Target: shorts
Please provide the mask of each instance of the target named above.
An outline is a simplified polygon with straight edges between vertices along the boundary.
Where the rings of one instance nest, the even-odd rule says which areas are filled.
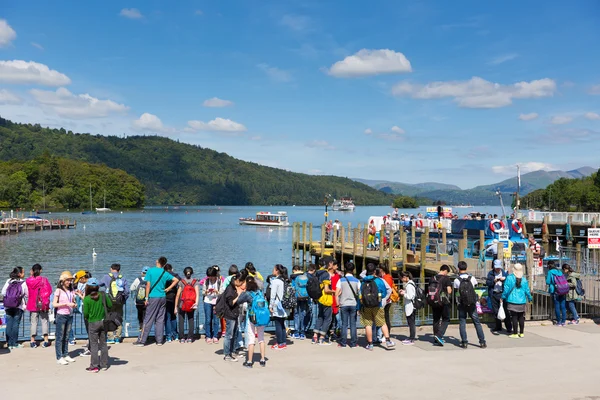
[[[371,326],[374,324],[378,327],[382,327],[385,323],[385,315],[383,307],[373,307],[371,308],[362,308],[360,312],[360,316],[361,322],[364,326]]]
[[[256,327],[248,320],[246,326],[245,334],[244,334],[246,342],[246,348],[250,345],[254,345],[256,341],[256,334],[258,337],[258,342],[259,344],[264,342],[264,332],[265,328],[264,326]]]

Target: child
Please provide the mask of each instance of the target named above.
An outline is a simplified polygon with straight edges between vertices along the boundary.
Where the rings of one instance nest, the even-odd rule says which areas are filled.
[[[310,298],[307,292],[308,276],[304,272],[302,266],[298,265],[295,265],[292,270],[291,281],[296,293],[297,303],[296,307],[294,309],[294,320],[295,332],[292,337],[299,340],[303,340],[307,337],[305,336],[310,320]]]
[[[253,358],[255,343],[257,339],[258,341],[261,357],[259,362],[262,367],[266,367],[266,359],[265,355],[266,351],[266,347],[264,339],[264,326],[256,326],[252,323],[247,314],[246,321],[245,338],[248,349],[246,361],[242,364],[245,368],[253,368]],[[246,280],[246,292],[244,293],[238,298],[238,302],[243,302],[248,304],[248,308],[252,307],[252,302],[256,299],[260,299],[265,300],[259,288],[256,277],[249,276]]]
[[[107,331],[104,325],[105,309],[110,309],[112,306],[111,298],[104,293],[99,294],[99,284],[96,279],[92,278],[87,281],[85,292],[83,311],[84,318],[87,323],[91,353],[91,360],[90,365],[86,370],[87,372],[96,373],[101,369],[106,371],[108,367]],[[99,350],[101,354],[99,359],[98,354]]]
[[[180,336],[180,343],[192,343],[194,332],[194,314],[198,306],[198,302],[200,297],[199,292],[199,285],[197,280],[191,278],[194,272],[192,267],[186,267],[184,270],[184,278],[179,282],[175,302],[175,312],[178,316],[178,328]],[[190,303],[192,299],[182,298],[186,286],[191,286],[195,292],[194,303],[189,310],[184,311],[183,308],[188,308],[188,304],[184,305],[185,301]],[[188,323],[188,330],[187,335],[184,331],[186,318]]]
[[[220,332],[220,321],[215,312],[215,308],[218,297],[221,292],[222,281],[216,268],[218,266],[212,266],[207,269],[206,277],[200,284],[203,290],[203,296],[205,320],[204,328],[207,344],[219,343],[218,335]]]
[[[76,306],[75,299],[75,294],[72,289],[73,283],[73,275],[68,271],[64,271],[60,276],[58,286],[54,294],[53,302],[53,306],[56,311],[56,317],[55,321],[56,329],[56,340],[55,345],[57,364],[62,365],[66,365],[76,361],[68,355],[68,340],[69,332],[71,328],[73,319],[73,310]]]
[[[404,288],[399,292],[404,298],[404,309],[408,325],[409,325],[409,338],[402,341],[402,345],[413,345],[416,339],[416,324],[415,326],[416,311],[414,308],[413,301],[416,296],[416,286],[412,279],[411,273],[407,271],[403,271],[401,274],[401,278]]]
[[[24,271],[22,267],[15,267],[10,274],[8,279],[2,289],[7,320],[6,325],[6,334],[8,347],[10,350],[25,347],[18,343],[19,330],[19,326],[27,304],[28,298],[28,289],[24,279]]]

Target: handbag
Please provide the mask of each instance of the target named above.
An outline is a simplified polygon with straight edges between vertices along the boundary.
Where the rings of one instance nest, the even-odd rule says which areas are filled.
[[[105,312],[104,322],[104,326],[107,332],[112,332],[117,330],[122,324],[122,316],[118,313],[114,311],[108,311],[106,303],[106,294],[102,292],[102,300]]]
[[[498,312],[497,317],[498,320],[503,321],[507,318],[506,317],[505,311],[503,305],[503,301],[500,302],[500,303]]]

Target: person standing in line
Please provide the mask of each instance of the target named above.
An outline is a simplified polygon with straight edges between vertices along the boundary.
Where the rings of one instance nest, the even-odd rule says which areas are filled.
[[[175,306],[177,294],[178,285],[169,290],[165,290],[165,312],[166,310],[165,319],[165,334],[167,343],[178,340],[177,319],[176,310]],[[172,277],[174,277],[181,281],[180,276],[173,272],[173,268],[171,264],[167,263],[164,268],[170,276],[166,283],[166,288],[171,287],[172,281]]]
[[[226,322],[226,332],[224,338],[223,346],[224,360],[229,361],[236,362],[237,358],[234,352],[237,346],[236,337],[237,339],[238,325],[238,320],[240,309],[239,297],[245,292],[245,286],[247,275],[245,271],[239,273],[232,279],[231,283],[223,293],[224,309],[223,317]]]
[[[433,323],[434,345],[444,346],[445,342],[444,338],[446,330],[450,322],[450,312],[452,288],[452,283],[448,276],[450,270],[449,266],[444,264],[440,268],[440,272],[430,280],[428,287],[427,298],[427,303],[431,306],[433,317]]]
[[[276,331],[276,343],[270,347],[274,350],[283,350],[287,349],[287,345],[285,323],[287,316],[287,312],[282,305],[282,300],[284,296],[284,289],[285,283],[289,283],[287,268],[280,264],[277,264],[273,269],[273,276],[270,281],[271,290],[270,292],[269,307]]]
[[[340,307],[341,323],[340,341],[338,347],[346,348],[347,344],[348,328],[350,331],[350,342],[349,347],[354,349],[357,345],[357,313],[360,303],[359,299],[360,287],[360,281],[354,277],[355,266],[352,262],[347,262],[344,269],[345,276],[339,280],[336,290],[337,303]]]
[[[36,340],[38,321],[41,321],[42,334],[43,338],[42,347],[46,348],[51,345],[48,339],[49,329],[49,321],[50,299],[52,292],[52,286],[47,278],[41,275],[43,269],[40,264],[34,264],[30,272],[31,276],[25,280],[27,285],[29,295],[27,303],[27,310],[30,314],[30,333],[31,337],[30,346],[32,348],[38,347]]]
[[[89,339],[91,356],[90,365],[85,371],[95,374],[101,370],[107,371],[108,367],[108,359],[107,332],[105,327],[104,320],[106,318],[105,309],[111,309],[112,303],[110,296],[104,292],[100,293],[99,287],[99,283],[96,279],[92,278],[87,281],[83,303],[83,315],[88,327]],[[97,355],[100,351],[100,357]]]
[[[307,273],[304,272],[302,266],[298,265],[295,265],[292,270],[293,272],[291,276],[292,285],[295,291],[297,302],[297,304],[294,310],[294,320],[295,332],[292,337],[298,340],[304,340],[306,337],[306,333],[310,320],[310,298],[307,291],[308,277]]]
[[[76,306],[75,299],[75,294],[73,290],[73,275],[68,271],[64,271],[60,276],[58,286],[54,294],[53,302],[53,306],[56,311],[56,317],[55,321],[56,327],[56,340],[55,345],[57,364],[64,365],[75,362],[75,360],[69,356],[68,347],[68,336],[71,328],[73,317],[73,310]]]
[[[487,348],[485,337],[477,312],[476,305],[478,297],[474,289],[477,284],[476,278],[467,273],[468,265],[463,261],[458,262],[459,275],[454,282],[454,288],[457,292],[457,297],[459,316],[459,328],[461,339],[460,348],[467,349],[468,345],[468,341],[466,329],[466,320],[469,315],[475,327],[481,349]]]
[[[143,328],[143,322],[145,317],[146,309],[146,299],[147,295],[146,290],[146,274],[150,267],[144,266],[141,271],[141,275],[135,279],[131,285],[130,289],[130,293],[134,293],[135,304],[137,312],[137,317],[139,329],[139,335],[141,335]]]
[[[101,278],[100,285],[104,287],[112,303],[112,308],[108,311],[115,312],[123,319],[125,305],[130,293],[128,283],[121,273],[121,264],[115,263],[110,266],[110,272]],[[122,327],[120,324],[114,332],[108,332],[107,343],[110,344],[119,344],[122,339]]]
[[[4,285],[1,292],[4,300],[3,299],[6,315],[6,334],[8,350],[23,348],[24,346],[18,343],[19,329],[22,317],[27,306],[28,298],[28,287],[24,279],[24,269],[21,267],[15,267],[10,274],[8,279]]]
[[[180,337],[180,343],[192,343],[194,334],[194,314],[197,310],[200,297],[200,290],[198,280],[192,278],[194,272],[192,267],[186,267],[183,272],[184,273],[184,277],[179,283],[175,301],[175,312],[178,317],[178,329]],[[185,320],[187,320],[188,331],[185,334]]]
[[[392,303],[398,301],[397,297],[398,293],[389,269],[388,264],[380,264],[379,269],[381,272],[381,277],[385,282],[392,290],[392,295],[389,296],[387,300],[384,308],[384,312],[386,325],[390,334],[392,328],[391,323],[390,312]]]
[[[504,290],[504,283],[508,274],[504,269],[503,262],[497,259],[493,261],[493,267],[489,272],[487,276],[486,283],[488,290],[488,294],[492,304],[491,304],[495,319],[495,326],[491,334],[498,335],[502,330],[502,321],[497,316],[502,303],[506,318],[504,321],[507,333],[510,334],[513,330],[511,321],[507,307],[507,303],[502,302],[502,298]]]
[[[531,295],[527,279],[523,276],[523,269],[522,265],[517,263],[513,267],[512,274],[508,275],[504,283],[504,287],[502,297],[506,303],[512,319],[512,334],[508,337],[513,338],[523,338],[524,334],[525,314],[527,301],[532,301],[532,295]]]
[[[400,295],[404,297],[404,310],[409,328],[409,338],[402,341],[402,345],[413,345],[416,340],[416,311],[413,302],[416,296],[416,286],[412,278],[412,274],[406,270],[401,273],[401,280],[402,280],[404,289],[400,290]]]
[[[83,316],[83,300],[84,300],[87,283],[88,280],[92,278],[92,274],[88,271],[80,270],[74,276],[74,280],[77,308],[76,307],[77,312]],[[88,340],[84,351],[79,355],[83,357],[91,355],[90,348],[89,340]],[[72,326],[69,336],[69,345],[75,345],[76,343],[74,335],[74,330]],[[86,333],[89,339],[89,333],[87,320],[83,317],[84,326],[86,330]]]
[[[336,292],[331,289],[331,279],[335,272],[333,259],[329,257],[322,260],[325,266],[315,273],[319,280],[322,294],[318,301],[318,314],[313,333],[312,344],[318,344],[327,346],[332,344],[324,340],[332,320],[332,312],[333,296]]]
[[[206,276],[200,283],[203,290],[203,303],[205,318],[205,322],[204,326],[206,342],[208,344],[218,344],[219,340],[220,326],[220,321],[215,312],[216,303],[219,295],[221,292],[222,282],[218,274],[218,271],[215,267],[217,266],[212,266],[207,269]]]
[[[572,319],[567,323],[570,325],[575,324],[579,324],[579,316],[576,309],[576,302],[581,300],[581,296],[577,292],[577,282],[580,278],[580,274],[575,272],[572,267],[568,264],[563,264],[562,267],[563,274],[565,275],[569,286],[569,291],[566,297],[566,305],[568,309],[572,315]]]
[[[373,351],[373,340],[374,332],[373,325],[377,328],[381,328],[385,341],[386,347],[390,349],[396,346],[390,338],[389,332],[385,324],[384,307],[386,300],[391,294],[391,290],[382,279],[376,276],[376,266],[369,262],[366,269],[366,275],[362,281],[360,299],[362,308],[360,312],[361,320],[365,330],[367,341],[366,350]]]
[[[261,367],[266,367],[266,346],[264,336],[264,325],[268,323],[269,314],[266,300],[257,283],[258,279],[252,276],[248,276],[246,280],[246,291],[238,297],[238,302],[248,304],[248,308],[255,312],[254,319],[250,319],[250,312],[246,317],[246,324],[245,337],[248,350],[246,360],[243,365],[247,368],[252,368],[254,363],[253,358],[254,350],[256,341],[258,341],[261,357],[259,363]],[[264,315],[265,321],[261,320]],[[259,311],[260,310],[261,314],[257,315]]]
[[[164,267],[167,263],[166,257],[160,257],[156,262],[156,267],[149,270],[146,275],[146,279],[147,307],[141,337],[132,345],[143,347],[146,343],[151,329],[154,324],[155,328],[155,338],[157,346],[162,346],[164,338],[166,300],[165,295],[166,291],[173,289],[178,284],[179,280],[167,273]],[[172,280],[171,286],[167,287],[166,284],[168,280]]]
[[[568,293],[568,283],[561,269],[555,265],[554,261],[548,261],[548,271],[546,281],[547,286],[548,284],[548,291],[552,296],[554,302],[556,318],[557,318],[557,326],[562,327],[566,325],[566,293]],[[557,288],[557,280],[564,285],[561,285],[561,291],[566,284],[567,290],[564,290],[565,293],[560,293],[559,288]]]

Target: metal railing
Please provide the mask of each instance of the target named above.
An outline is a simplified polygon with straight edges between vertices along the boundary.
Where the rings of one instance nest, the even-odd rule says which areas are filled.
[[[545,216],[549,223],[565,223],[569,222],[569,217],[571,217],[573,223],[586,223],[590,224],[594,221],[599,222],[600,220],[600,213],[589,213],[567,212],[552,212],[534,211],[530,211],[526,214],[528,221],[532,221],[541,222]]]

